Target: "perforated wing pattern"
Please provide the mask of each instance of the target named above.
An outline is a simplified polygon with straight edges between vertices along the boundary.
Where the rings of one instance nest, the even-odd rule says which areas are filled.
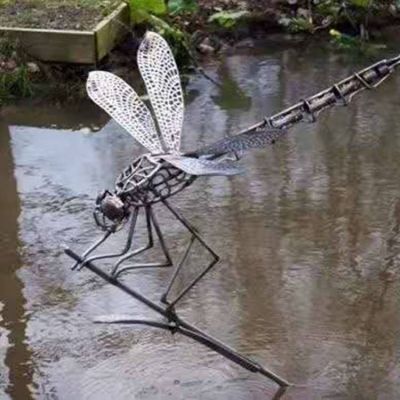
[[[152,153],[159,153],[163,152],[162,148],[153,119],[149,110],[136,93],[129,85],[120,78],[111,73],[103,71],[94,71],[89,74],[86,86],[89,97],[137,140]]]
[[[189,174],[199,176],[211,175],[216,176],[223,176],[236,175],[244,172],[243,169],[229,161],[215,161],[211,160],[199,159],[189,157],[173,156],[172,155],[163,157],[165,160],[174,166]]]
[[[184,106],[182,89],[178,70],[172,53],[166,41],[159,35],[153,32],[148,32],[140,45],[138,52],[138,64],[141,74],[146,86],[150,99],[161,133],[167,152],[178,153],[180,148],[180,139],[183,121]]]
[[[277,129],[264,127],[256,131],[248,132],[239,135],[226,138],[220,140],[215,143],[208,145],[197,150],[186,154],[188,156],[195,156],[212,155],[217,156],[232,152],[239,152],[254,148],[262,148],[270,144],[272,144],[286,134],[288,132],[283,129]]]

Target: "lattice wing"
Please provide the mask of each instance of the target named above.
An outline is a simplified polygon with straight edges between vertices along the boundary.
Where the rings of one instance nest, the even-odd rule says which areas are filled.
[[[189,174],[199,176],[226,176],[235,175],[245,172],[242,168],[234,164],[230,161],[217,161],[201,159],[191,158],[192,157],[174,156],[172,155],[163,157],[165,160],[174,166]]]
[[[180,138],[182,129],[184,108],[183,95],[178,69],[171,51],[166,41],[159,35],[153,32],[148,32],[140,45],[138,52],[138,65],[149,95],[151,102],[161,133],[167,151],[173,153],[178,153],[180,148]]]
[[[136,93],[125,81],[111,73],[103,71],[94,71],[89,74],[86,87],[89,97],[99,106],[109,114],[112,118],[132,135],[137,140],[145,147],[153,153],[162,153],[163,151],[152,116],[149,110]]]
[[[288,132],[286,130],[273,128],[264,127],[255,131],[243,133],[238,135],[222,139],[210,145],[208,145],[197,150],[186,154],[188,156],[203,156],[210,155],[219,156],[231,152],[238,152],[256,148],[262,148],[274,143]]]

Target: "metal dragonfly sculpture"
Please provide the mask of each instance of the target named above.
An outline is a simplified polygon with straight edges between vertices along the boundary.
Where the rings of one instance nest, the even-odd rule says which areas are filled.
[[[88,96],[149,151],[133,161],[118,177],[113,191],[106,190],[97,198],[94,213],[95,222],[104,231],[103,235],[80,256],[69,248],[64,250],[75,262],[71,269],[87,268],[102,278],[165,317],[164,321],[141,320],[122,316],[101,317],[96,322],[111,323],[144,324],[183,334],[219,353],[248,370],[268,377],[283,387],[289,385],[286,380],[239,353],[181,318],[174,307],[213,267],[220,258],[182,214],[170,204],[169,198],[187,187],[200,176],[233,175],[243,172],[236,162],[245,150],[264,147],[271,144],[284,135],[291,126],[300,122],[314,122],[321,111],[335,105],[347,105],[355,94],[365,89],[371,89],[383,82],[400,63],[400,56],[387,60],[383,60],[292,106],[236,134],[194,151],[182,153],[180,147],[184,108],[183,94],[178,69],[168,44],[160,35],[148,31],[138,50],[138,65],[146,87],[157,123],[153,120],[152,113],[132,88],[120,78],[108,72],[96,71],[90,73],[87,83]],[[162,268],[175,266],[159,302],[154,302],[126,284],[120,278],[125,272],[146,268]],[[153,210],[155,203],[163,204],[190,234],[190,240],[179,262],[174,266],[165,240]],[[187,259],[195,240],[210,253],[212,261],[173,298],[169,299],[170,292]],[[111,235],[125,227],[128,224],[126,241],[121,251],[115,253],[93,254]],[[154,233],[158,240],[165,259],[160,262],[126,264],[130,260],[154,246]],[[133,249],[135,228],[141,211],[145,216],[148,241],[145,246]],[[109,274],[95,265],[94,261],[116,259]]]
[[[168,44],[161,36],[153,32],[148,32],[138,50],[138,66],[144,81],[157,122],[156,124],[150,111],[134,90],[120,78],[109,72],[95,71],[90,73],[87,83],[87,90],[89,97],[125,129],[150,152],[140,156],[124,169],[118,178],[113,192],[106,190],[97,198],[94,216],[96,222],[105,232],[104,236],[84,253],[84,261],[76,264],[73,268],[82,268],[87,262],[103,259],[117,259],[112,268],[111,276],[118,277],[125,272],[141,268],[156,268],[173,266],[170,254],[153,209],[155,203],[163,203],[191,235],[189,243],[162,297],[162,301],[172,308],[217,262],[219,258],[194,227],[169,203],[168,199],[193,183],[198,176],[235,175],[243,171],[226,155],[254,147],[260,147],[275,140],[285,132],[284,130],[265,127],[251,136],[244,134],[227,140],[223,140],[190,153],[181,153],[180,146],[184,112],[183,94],[178,69]],[[168,296],[195,240],[211,254],[210,264],[173,299],[169,301]],[[89,255],[112,234],[129,222],[127,239],[122,251],[113,254]],[[130,259],[154,246],[153,229],[165,256],[163,261],[149,264],[126,264]],[[148,245],[143,248],[131,250],[137,219],[141,210],[146,214]]]

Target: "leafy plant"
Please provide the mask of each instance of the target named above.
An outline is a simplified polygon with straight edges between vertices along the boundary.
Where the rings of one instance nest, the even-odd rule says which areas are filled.
[[[0,72],[0,105],[4,104],[8,101],[15,97],[30,97],[33,93],[33,87],[29,75],[28,69],[24,64],[13,71],[9,72]]]
[[[310,19],[302,17],[297,17],[299,18],[294,18],[290,19],[288,26],[288,30],[293,33],[304,32],[306,32],[313,33],[314,29],[314,25]]]
[[[283,14],[280,20],[280,24],[286,27],[291,32],[308,32],[313,33],[318,30],[334,26],[340,26],[347,25],[347,30],[364,41],[369,41],[369,23],[373,16],[389,12],[393,14],[393,9],[397,9],[400,4],[400,0],[298,0],[296,3],[296,14],[293,15],[294,8],[291,13]]]
[[[174,16],[183,13],[192,13],[197,12],[199,8],[198,4],[196,0],[171,0],[169,1],[168,2],[168,10],[170,14]]]
[[[221,27],[229,29],[232,28],[249,16],[249,11],[245,10],[240,10],[238,11],[221,11],[213,14],[209,17],[208,22],[214,22],[221,26]]]
[[[342,4],[341,2],[337,1],[328,0],[324,0],[315,5],[315,12],[323,17],[327,17],[332,18],[336,21],[338,17],[341,10]]]
[[[357,37],[351,36],[347,34],[342,33],[334,29],[331,29],[329,33],[332,39],[335,44],[342,48],[352,49],[360,46],[360,39]]]
[[[0,38],[0,57],[3,58],[10,58],[17,48],[17,44],[13,40],[9,39],[6,37],[2,38]]]
[[[332,39],[332,41],[337,47],[341,49],[350,51],[352,54],[357,53],[361,54],[364,56],[371,56],[386,48],[384,44],[377,43],[365,42],[361,37],[348,35],[349,34],[342,33],[332,28],[329,33]]]
[[[369,7],[373,2],[372,0],[348,0],[349,3],[353,5],[358,7],[365,8]]]
[[[130,4],[132,19],[135,23],[139,23],[147,25],[164,37],[170,44],[175,57],[179,63],[186,64],[190,58],[190,53],[186,35],[176,26],[170,23],[168,20],[167,8],[164,0],[130,0]],[[172,7],[176,13],[181,12],[186,8],[183,7],[192,7],[196,0],[174,0],[169,3],[169,7]]]
[[[174,25],[170,24],[164,20],[155,16],[151,16],[149,22],[152,27],[152,29],[156,31],[165,38],[170,45],[175,58],[178,64],[182,65],[182,66],[190,64],[194,61],[190,48],[190,41],[187,34]]]
[[[160,16],[166,14],[167,8],[164,0],[130,0],[131,17],[133,22],[139,23],[148,22],[151,15]]]

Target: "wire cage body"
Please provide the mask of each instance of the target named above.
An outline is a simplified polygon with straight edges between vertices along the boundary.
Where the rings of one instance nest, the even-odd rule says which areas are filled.
[[[139,207],[148,206],[168,198],[177,193],[189,185],[195,180],[195,176],[189,174],[175,167],[161,158],[156,158],[149,154],[145,154],[137,158],[127,167],[122,172],[117,178],[115,188],[115,194],[126,204],[133,207]]]

